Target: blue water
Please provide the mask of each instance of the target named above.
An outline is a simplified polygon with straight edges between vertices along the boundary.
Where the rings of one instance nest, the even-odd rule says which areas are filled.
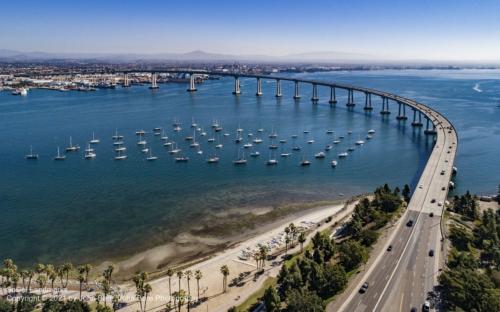
[[[356,96],[357,105],[353,113],[345,109],[345,94],[338,93],[339,104],[333,109],[327,103],[329,91],[321,88],[319,105],[311,105],[309,89],[302,88],[303,99],[299,102],[292,100],[293,86],[283,82],[283,99],[274,98],[274,83],[263,83],[265,97],[255,98],[255,80],[242,79],[243,94],[237,98],[231,94],[233,82],[230,78],[205,82],[198,86],[198,92],[189,95],[184,84],[167,84],[154,92],[143,86],[85,93],[31,90],[27,97],[15,97],[6,92],[0,93],[0,172],[0,258],[11,257],[21,263],[70,260],[81,262],[126,255],[171,240],[178,233],[202,221],[205,216],[230,208],[275,206],[282,204],[332,199],[368,191],[385,182],[395,185],[415,182],[432,148],[432,141],[418,131],[397,123],[393,114],[386,120],[376,110],[369,116],[363,112],[361,95]],[[371,71],[300,74],[301,77],[341,81],[394,92],[417,99],[443,112],[457,127],[460,139],[457,163],[459,170],[457,181],[458,191],[492,192],[496,189],[500,168],[496,163],[499,146],[499,73],[489,71]],[[162,126],[190,158],[189,163],[177,163],[167,154],[158,137],[148,134],[146,140],[159,160],[149,163],[136,145],[135,131],[140,128],[150,131],[157,126]],[[257,128],[265,128],[260,159],[248,158],[248,165],[239,167],[231,164],[238,151],[233,139],[238,126],[257,135]],[[279,158],[281,148],[277,150],[279,165],[271,167],[264,164],[269,155],[267,136],[272,129],[288,141],[282,149],[290,150],[292,143],[291,134],[298,134],[297,144],[304,148],[288,159]],[[328,163],[370,129],[376,130],[375,136],[332,170]],[[183,138],[193,133],[190,127],[192,118],[210,134],[206,137],[198,137],[204,154],[200,157]],[[116,128],[125,136],[128,159],[121,162],[113,160],[114,153],[111,138]],[[347,138],[327,154],[326,160],[314,160],[313,155],[334,139],[324,131],[330,128]],[[218,136],[225,148],[218,150],[205,140],[211,136],[212,119],[218,119],[230,137]],[[63,149],[69,144],[69,136],[82,147],[81,153],[70,154],[64,162],[52,161],[58,145]],[[96,146],[97,158],[91,161],[82,159],[83,149],[94,131],[102,142]],[[31,144],[40,157],[37,161],[24,160]],[[218,165],[209,165],[204,160],[215,152],[221,159]],[[172,131],[174,119],[182,122],[183,131],[177,134]],[[298,166],[303,156],[313,161],[310,167]],[[311,137],[316,141],[311,146],[305,143]],[[482,92],[473,90],[477,82]]]

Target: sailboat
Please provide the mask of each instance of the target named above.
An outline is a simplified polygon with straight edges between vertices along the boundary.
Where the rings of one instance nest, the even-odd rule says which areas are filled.
[[[311,164],[310,161],[304,158],[304,154],[302,157],[302,159],[300,165],[303,166],[309,166]]]
[[[196,128],[197,127],[197,123],[195,122],[194,117],[192,117],[192,121],[191,126],[192,128]]]
[[[141,146],[145,146],[147,143],[146,139],[145,141],[144,139],[141,134],[140,136],[139,134],[139,139],[137,143],[137,145]]]
[[[190,145],[191,148],[195,148],[199,146],[199,144],[200,143],[196,142],[196,131],[193,131],[193,139],[191,144]]]
[[[270,157],[267,161],[266,164],[269,165],[276,165],[278,164],[278,160],[271,156],[273,155],[270,153]]]
[[[87,149],[85,151],[84,158],[90,160],[90,159],[94,159],[96,157],[96,153],[93,151],[95,150],[90,147],[90,144],[88,144]]]
[[[361,140],[360,136],[358,136],[358,140],[354,143],[357,145],[363,145],[365,142],[362,140]]]
[[[96,144],[100,143],[100,140],[95,138],[95,135],[93,131],[92,138],[90,141],[90,144]]]
[[[213,155],[209,157],[206,162],[210,164],[218,163],[219,161],[219,157],[217,155]]]
[[[238,150],[238,158],[235,160],[233,160],[233,164],[238,165],[243,165],[247,163],[247,159],[246,161],[245,156],[244,150],[242,155],[240,158],[239,148]]]
[[[320,159],[326,158],[324,157],[326,156],[324,152],[319,152],[315,154],[315,158]]]
[[[260,152],[258,151],[254,151],[250,153],[250,156],[253,157],[259,157],[260,156]]]
[[[152,150],[150,148],[149,152],[149,156],[145,159],[148,161],[153,161],[158,159],[158,157],[157,156],[153,156],[152,154]]]
[[[142,130],[138,130],[134,133],[136,133],[136,135],[141,136],[145,134],[145,130],[141,129]]]
[[[54,158],[54,160],[63,160],[67,157],[65,155],[61,155],[60,153],[60,149],[58,146],[57,150],[57,154]]]
[[[168,136],[165,134],[165,130],[162,130],[162,134],[161,139],[163,141],[167,141],[168,140]]]
[[[121,151],[118,151],[118,155],[117,155],[113,158],[116,160],[124,160],[128,157],[126,155],[122,155]]]
[[[118,152],[126,151],[127,149],[127,148],[123,146],[120,146],[116,148],[115,151]]]
[[[171,151],[170,149],[169,154],[176,154],[182,151],[180,150],[182,149],[177,148],[176,144],[174,141],[171,146]]]
[[[38,154],[34,154],[33,151],[32,146],[30,146],[30,154],[25,155],[25,159],[31,160],[35,160],[38,159]]]
[[[67,153],[68,152],[71,152],[78,151],[80,147],[77,145],[73,145],[72,142],[72,138],[70,135],[70,143],[69,147],[66,148]]]
[[[344,158],[348,156],[348,153],[346,152],[342,152],[344,153],[339,153],[338,156],[340,158]]]
[[[116,130],[115,128],[115,135],[112,136],[112,139],[115,140],[121,140],[123,139],[123,135],[119,135],[118,132],[117,128]]]
[[[85,150],[86,153],[93,153],[95,150],[90,146],[90,142]]]
[[[332,160],[331,163],[331,165],[334,169],[337,165],[337,161],[336,160]]]

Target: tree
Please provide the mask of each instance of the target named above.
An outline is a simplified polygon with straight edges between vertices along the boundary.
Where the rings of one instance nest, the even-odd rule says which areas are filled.
[[[31,287],[31,282],[35,274],[36,273],[32,270],[31,269],[24,271],[26,275],[27,280],[27,292],[29,295]],[[23,282],[24,284],[24,280],[23,278]]]
[[[61,280],[61,286],[62,288],[66,288],[68,284],[69,279],[69,275],[73,269],[73,265],[69,262],[67,262],[63,264],[60,270],[60,276],[59,276]],[[64,284],[63,281],[63,275],[65,278]]]
[[[136,289],[136,298],[138,299],[140,306],[140,311],[143,311],[143,304],[142,300],[146,295],[145,282],[146,282],[148,278],[148,274],[145,272],[140,272],[135,275],[133,279]]]
[[[167,276],[168,276],[169,286],[169,298],[170,296],[169,302],[170,302],[172,297],[171,284],[171,279],[174,273],[174,271],[170,268],[168,268],[166,272]]]
[[[340,261],[347,271],[350,271],[355,268],[362,263],[366,262],[368,258],[368,252],[365,247],[361,245],[358,241],[351,240],[347,240],[340,245]]]
[[[0,311],[3,312],[12,312],[14,311],[13,306],[10,302],[2,298],[0,298]]]
[[[89,305],[85,302],[77,300],[70,300],[66,301],[63,307],[59,312],[91,312]]]
[[[193,274],[191,270],[186,270],[184,276],[185,274],[186,280],[187,278],[188,294],[188,305],[191,300],[190,289],[190,279],[192,278]]]
[[[144,311],[146,311],[146,307],[149,293],[151,293],[152,289],[151,285],[149,284],[145,284],[144,287],[143,291],[144,291],[145,298],[144,305]]]
[[[57,275],[54,266],[50,264],[48,264],[45,269],[48,279],[49,281],[50,279],[51,290],[52,295],[54,292],[54,284],[57,278]]]
[[[300,233],[298,237],[298,242],[300,243],[301,253],[303,252],[303,245],[306,240],[306,236],[304,232],[303,231],[301,232]]]
[[[183,276],[183,272],[179,270],[180,271],[177,271],[176,275],[177,275],[179,283],[178,284],[178,290],[180,293],[181,287],[181,280]]]
[[[229,269],[227,265],[223,265],[222,267],[221,265],[220,271],[223,276],[223,292],[225,293],[227,290],[227,279],[229,275],[230,274]]]
[[[41,296],[43,296],[43,292],[42,294],[45,285],[47,281],[47,276],[42,274],[39,274],[37,277],[36,281],[39,287],[40,295]]]
[[[267,246],[260,246],[259,251],[259,258],[261,262],[261,267],[264,268],[266,259],[268,254],[268,250],[269,250]]]
[[[298,289],[294,289],[288,292],[286,296],[287,309],[285,310],[288,312],[315,312],[324,311],[325,307],[323,302],[321,298],[313,292],[303,288]]]
[[[203,276],[202,272],[200,270],[196,270],[194,274],[197,282],[197,294],[198,302],[200,299],[200,286],[199,284],[200,280]]]
[[[103,294],[104,300],[104,306],[107,306],[107,297],[109,293],[110,295],[111,290],[111,286],[109,280],[105,279],[104,279],[99,282],[99,287],[101,290]]]
[[[409,203],[410,199],[410,196],[411,192],[410,188],[408,184],[405,184],[403,188],[402,195],[404,199],[405,202]]]
[[[64,301],[58,299],[50,298],[43,301],[42,310],[42,312],[58,312],[62,310],[64,305]]]
[[[90,264],[87,264],[83,265],[83,267],[85,275],[85,282],[87,288],[88,286],[88,280],[89,274],[92,269],[92,265]]]
[[[266,312],[278,312],[280,311],[281,303],[280,298],[277,292],[275,287],[271,286],[269,286],[265,291],[262,300],[265,306],[266,310]]]

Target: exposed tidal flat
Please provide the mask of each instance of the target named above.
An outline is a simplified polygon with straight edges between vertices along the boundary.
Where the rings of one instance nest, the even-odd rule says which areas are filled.
[[[130,271],[139,266],[154,270],[166,264],[206,255],[264,229],[265,225],[289,215],[370,190],[384,182],[396,185],[415,183],[432,148],[432,142],[421,132],[397,124],[393,114],[387,119],[380,118],[376,101],[374,114],[367,116],[362,111],[363,98],[356,97],[355,113],[346,111],[344,94],[338,94],[339,104],[333,110],[327,103],[329,90],[320,90],[321,101],[316,107],[309,102],[310,90],[302,85],[303,99],[298,103],[292,100],[293,85],[283,84],[283,99],[274,98],[274,83],[264,83],[264,97],[255,98],[255,80],[242,79],[242,96],[233,97],[231,78],[199,84],[197,93],[187,94],[185,84],[168,84],[153,92],[145,86],[85,93],[32,90],[26,98],[14,97],[7,93],[0,93],[0,128],[2,132],[0,152],[2,175],[0,179],[0,258],[10,257],[22,264],[66,261],[100,263],[105,260],[128,261]],[[460,190],[482,191],[497,188],[490,177],[498,168],[490,158],[497,148],[498,120],[498,76],[478,72],[468,73],[423,71],[370,71],[372,72],[303,74],[320,79],[335,80],[386,90],[417,99],[436,108],[450,118],[457,128],[460,136],[457,185]],[[139,128],[150,132],[156,126],[162,127],[179,143],[190,158],[189,163],[176,163],[157,138],[150,134],[145,136],[154,154],[160,157],[156,162],[146,162],[144,154],[137,148],[135,132]],[[232,161],[237,155],[234,139],[237,127],[256,133],[256,129],[264,128],[260,159],[249,159],[245,167],[233,166]],[[229,137],[219,137],[225,147],[217,151],[206,142],[207,137],[198,138],[204,152],[202,156],[189,149],[183,138],[191,133],[190,125],[193,119],[209,133],[213,119],[219,120]],[[280,159],[275,167],[265,166],[265,160],[269,158],[268,135],[274,129],[280,138],[287,138],[286,149],[291,147],[291,135],[296,133],[303,150],[286,159]],[[97,158],[91,161],[84,160],[81,153],[69,154],[64,162],[53,162],[57,146],[64,148],[69,144],[69,136],[84,149],[93,132],[102,140],[96,147]],[[375,136],[332,169],[328,163],[370,129],[376,130]],[[116,129],[125,136],[128,159],[122,162],[115,161],[111,137]],[[333,136],[346,136],[345,141],[328,153],[326,160],[315,160],[313,154],[323,150]],[[31,144],[40,157],[36,162],[23,159]],[[221,159],[217,165],[209,165],[204,160],[215,152]],[[182,122],[183,132],[175,134],[171,131],[174,119]],[[142,255],[168,244],[169,250],[161,249],[161,254],[150,253],[147,260]],[[302,156],[312,161],[311,167],[304,168],[299,165]],[[483,160],[479,165],[468,161],[477,155]],[[328,128],[336,131],[332,137],[324,133]],[[482,92],[474,91],[475,83],[480,83]],[[306,145],[307,138],[314,138],[315,144]],[[348,130],[354,131],[351,138],[346,134]]]

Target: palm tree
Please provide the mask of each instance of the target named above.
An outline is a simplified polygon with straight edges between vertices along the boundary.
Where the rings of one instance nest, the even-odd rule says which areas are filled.
[[[189,302],[191,297],[190,292],[190,279],[192,278],[193,274],[191,270],[186,270],[184,274],[187,280],[188,290],[188,302]]]
[[[20,274],[16,271],[14,271],[11,275],[11,280],[14,291],[14,295],[17,295],[17,288],[18,282],[20,278]]]
[[[261,246],[259,252],[259,257],[262,263],[261,262],[261,267],[264,268],[266,259],[267,257],[268,251],[268,247],[266,246]]]
[[[203,276],[201,271],[200,270],[196,270],[195,273],[195,277],[197,281],[197,296],[199,302],[200,299],[200,288],[199,284],[200,280]]]
[[[145,282],[148,278],[148,274],[145,272],[140,272],[134,276],[133,280],[135,284],[136,290],[136,297],[138,298],[140,305],[140,310],[143,311],[142,300],[142,299],[145,295]]]
[[[182,307],[183,303],[184,305],[186,295],[184,290],[181,289],[173,294],[174,298],[174,302],[177,301],[177,305],[178,311],[180,311]]]
[[[73,269],[73,265],[69,262],[65,262],[67,263],[64,263],[61,269],[61,273],[63,274],[60,275],[61,279],[61,282],[62,288],[66,288],[68,284],[69,276],[70,273]],[[62,280],[62,276],[64,273],[65,277],[65,282],[63,285]]]
[[[220,271],[223,276],[223,292],[225,293],[227,290],[227,278],[230,272],[229,273],[229,269],[227,265],[223,265],[222,267],[221,265]]]
[[[254,253],[253,255],[253,259],[257,262],[256,263],[257,270],[259,270],[260,264],[260,255],[258,253]]]
[[[301,249],[301,254],[303,251],[303,245],[306,240],[306,236],[304,232],[300,232],[299,236],[298,237],[298,242],[300,243]]]
[[[52,295],[54,291],[54,284],[56,280],[58,275],[57,276],[56,270],[53,265],[50,265],[50,264],[46,266],[46,273],[51,284],[51,291]]]
[[[176,273],[179,281],[178,288],[180,293],[181,287],[181,280],[183,276],[183,272],[181,271],[179,271]]]
[[[172,297],[171,284],[171,277],[173,276],[174,272],[171,268],[168,268],[166,273],[169,279],[169,295],[170,297],[169,302],[170,302]]]
[[[85,282],[87,288],[88,286],[88,281],[89,273],[92,269],[92,265],[90,264],[87,264],[83,265],[83,266],[85,274]]]
[[[78,276],[79,286],[79,298],[81,301],[82,297],[82,286],[85,280],[85,278],[83,274],[81,273],[80,272]]]
[[[146,307],[148,296],[148,295],[152,290],[152,288],[150,284],[145,284],[144,287],[143,291],[144,291],[145,296],[144,307],[144,311],[146,311]]]
[[[111,283],[112,281],[112,275],[114,270],[114,266],[112,265],[110,265],[104,270],[103,275],[103,276],[107,281]]]
[[[287,253],[288,249],[288,245],[290,242],[290,237],[287,235],[286,234],[285,241],[285,256]]]
[[[107,279],[103,279],[100,283],[100,287],[103,293],[104,297],[104,305],[107,306],[107,296],[111,291],[111,287],[110,283]]]
[[[293,224],[295,223],[290,223],[288,227],[289,227],[291,235],[292,235],[291,242],[292,240],[292,245],[294,241],[297,233],[297,229],[295,225]]]
[[[29,295],[31,287],[31,282],[35,274],[35,272],[31,269],[30,269],[26,271],[26,276],[28,280],[27,287],[27,292]]]
[[[41,298],[43,296],[42,292],[45,285],[47,281],[47,276],[42,274],[39,274],[37,277],[36,281],[39,287],[40,294]]]

